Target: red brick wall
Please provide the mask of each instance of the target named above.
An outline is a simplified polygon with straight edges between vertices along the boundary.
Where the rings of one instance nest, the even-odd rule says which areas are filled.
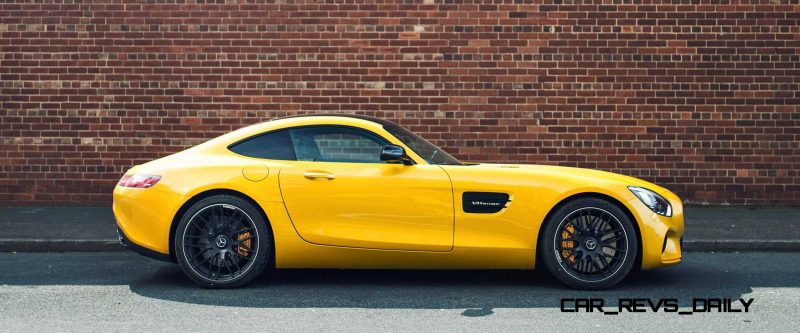
[[[0,203],[109,202],[114,183],[129,166],[172,153],[238,127],[273,117],[312,112],[354,112],[397,120],[465,160],[556,164],[610,170],[654,181],[673,189],[689,202],[800,205],[800,8],[796,1],[654,0],[596,1],[472,1],[444,0],[387,1],[208,1],[169,3],[162,1],[105,1],[53,4],[46,0],[44,4],[0,3],[0,162]]]

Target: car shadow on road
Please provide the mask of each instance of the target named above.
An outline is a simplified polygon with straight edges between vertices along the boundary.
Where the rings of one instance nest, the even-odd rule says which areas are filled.
[[[186,303],[227,306],[271,308],[378,308],[417,309],[468,309],[461,314],[468,316],[492,315],[494,308],[558,308],[562,298],[601,298],[614,302],[620,298],[678,298],[682,306],[690,306],[693,298],[740,298],[758,287],[799,287],[800,281],[796,277],[800,269],[785,266],[795,266],[792,260],[767,262],[751,258],[752,254],[703,254],[703,260],[688,259],[683,265],[661,269],[634,273],[613,289],[602,291],[576,291],[563,286],[545,273],[537,271],[496,271],[342,270],[280,270],[268,272],[245,287],[229,290],[209,290],[195,287],[176,265],[162,266],[151,274],[132,282],[129,287],[133,292],[146,297]],[[763,273],[753,274],[753,264],[763,266]]]
[[[619,298],[677,298],[682,306],[690,306],[693,298],[747,298],[757,288],[800,288],[800,253],[688,253],[679,266],[634,273],[612,289],[603,291],[577,291],[564,286],[544,272],[475,270],[471,271],[415,270],[271,270],[242,288],[226,290],[202,289],[193,284],[175,264],[162,263],[130,253],[111,253],[0,253],[0,261],[4,268],[0,272],[0,286],[47,286],[74,285],[97,286],[128,286],[131,292],[147,298],[193,304],[264,308],[359,308],[420,309],[464,309],[463,316],[489,316],[498,308],[560,308],[562,298],[601,298],[614,305]]]

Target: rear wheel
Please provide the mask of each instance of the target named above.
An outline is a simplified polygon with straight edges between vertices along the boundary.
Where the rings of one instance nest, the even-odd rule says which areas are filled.
[[[638,244],[633,223],[619,207],[605,200],[594,198],[581,198],[568,203],[557,210],[546,223],[541,240],[542,258],[547,268],[553,276],[571,287],[582,289],[601,289],[610,287],[618,283],[629,273],[637,257]]]
[[[258,276],[264,269],[269,261],[272,251],[272,236],[265,220],[256,207],[249,202],[238,197],[227,195],[219,195],[203,199],[191,206],[182,217],[175,233],[175,252],[178,263],[186,275],[200,286],[212,288],[229,288],[241,286]]]

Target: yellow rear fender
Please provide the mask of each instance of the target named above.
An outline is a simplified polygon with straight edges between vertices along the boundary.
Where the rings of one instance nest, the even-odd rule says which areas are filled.
[[[269,218],[263,204],[274,202],[282,202],[278,181],[278,172],[285,163],[234,156],[223,156],[200,159],[176,154],[166,158],[131,168],[126,174],[148,174],[161,176],[160,182],[148,189],[120,190],[121,191],[138,191],[147,197],[153,198],[153,202],[178,202],[178,205],[162,205],[158,215],[168,218],[169,232],[148,234],[139,238],[146,240],[147,247],[162,252],[173,254],[172,242],[176,225],[184,213],[192,204],[208,196],[218,194],[229,194],[238,196],[251,202],[262,211],[269,222]]]
[[[212,196],[225,195],[233,196],[241,198],[253,204],[260,212],[262,216],[267,222],[267,227],[272,229],[269,217],[264,208],[260,204],[247,194],[228,188],[221,187],[219,188],[207,190],[192,196],[185,200],[182,206],[173,214],[173,218],[170,227],[168,243],[169,243],[170,256],[174,259],[174,241],[175,232],[180,221],[183,216],[190,207],[201,200]]]

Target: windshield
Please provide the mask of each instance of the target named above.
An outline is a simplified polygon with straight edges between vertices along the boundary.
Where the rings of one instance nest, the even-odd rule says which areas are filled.
[[[404,128],[397,125],[384,125],[384,129],[394,136],[430,164],[447,165],[462,165],[464,164],[440,148],[432,144],[423,138],[411,132]]]

